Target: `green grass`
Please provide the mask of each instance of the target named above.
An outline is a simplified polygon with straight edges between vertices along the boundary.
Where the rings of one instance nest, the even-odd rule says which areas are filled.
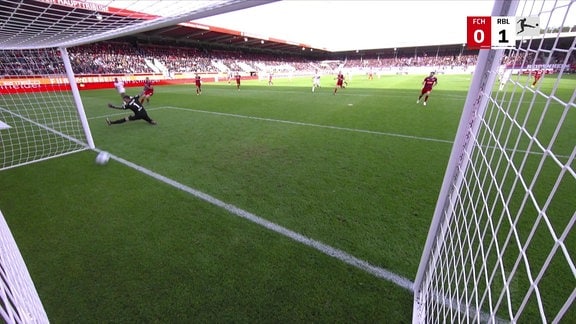
[[[107,127],[103,119],[125,117],[125,112],[105,108],[107,102],[119,102],[115,89],[81,92],[96,147],[300,234],[343,251],[410,280],[414,280],[469,85],[470,75],[441,76],[426,108],[415,103],[423,76],[386,76],[371,81],[359,76],[351,80],[348,88],[332,95],[332,79],[323,78],[323,87],[311,93],[311,79],[275,80],[275,86],[267,86],[265,81],[244,81],[240,91],[225,83],[203,85],[203,94],[196,97],[193,86],[158,86],[147,109],[158,125],[153,127],[141,121]],[[412,296],[411,292],[235,215],[113,160],[105,166],[94,165],[95,153],[87,151],[0,172],[0,207],[9,223],[52,323],[209,322],[258,322],[409,323],[412,317]]]

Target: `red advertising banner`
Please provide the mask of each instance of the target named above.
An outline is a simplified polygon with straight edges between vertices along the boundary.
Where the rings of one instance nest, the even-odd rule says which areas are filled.
[[[154,85],[185,84],[194,84],[194,74],[178,74],[168,77],[163,75],[147,74],[136,74],[134,75],[78,75],[75,80],[79,90],[106,89],[114,89],[113,83],[115,78],[122,80],[127,88],[132,87],[142,87],[145,79],[148,77]],[[6,94],[36,92],[59,91],[70,91],[71,89],[67,76],[62,75],[57,76],[5,76],[0,78],[0,94]],[[222,76],[218,77],[218,74],[203,74],[202,77],[203,82],[213,82],[226,79]]]

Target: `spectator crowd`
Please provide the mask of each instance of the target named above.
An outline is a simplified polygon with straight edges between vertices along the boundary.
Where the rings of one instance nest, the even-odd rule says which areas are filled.
[[[399,56],[395,53],[393,57],[359,57],[319,61],[315,59],[306,59],[299,56],[245,53],[233,50],[208,50],[200,48],[145,44],[115,41],[105,41],[67,49],[75,75],[83,75],[158,73],[170,74],[179,73],[235,73],[239,72],[264,74],[275,73],[294,73],[315,71],[320,70],[327,73],[334,73],[341,69],[353,69],[373,72],[391,69],[425,66],[435,67],[440,70],[445,69],[466,68],[476,65],[477,55],[457,53],[442,56],[414,55]],[[65,74],[64,67],[58,49],[40,49],[32,56],[25,50],[0,50],[0,76]],[[526,56],[521,53],[505,57],[502,63],[510,66],[524,62],[537,62],[532,53]],[[558,57],[554,61],[562,61],[564,58]]]

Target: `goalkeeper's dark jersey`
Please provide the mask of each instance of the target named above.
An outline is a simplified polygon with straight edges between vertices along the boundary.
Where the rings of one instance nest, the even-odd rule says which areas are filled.
[[[128,116],[128,119],[132,121],[142,119],[146,121],[151,124],[156,124],[148,115],[144,107],[140,101],[139,97],[141,96],[137,95],[129,98],[131,99],[128,102],[124,101],[124,103],[122,107],[124,109],[129,109],[135,114],[132,116]]]
[[[110,108],[127,110],[126,109],[131,110],[134,114],[114,121],[110,121],[107,117],[106,121],[108,125],[117,124],[121,124],[127,121],[133,121],[142,119],[153,125],[156,125],[156,122],[149,117],[147,113],[139,99],[141,97],[138,95],[133,97],[125,95],[123,98],[123,102],[122,106],[115,106],[110,103],[108,105]]]
[[[123,104],[123,109],[130,109],[137,116],[141,115],[146,114],[146,112],[144,108],[139,99],[139,95],[131,97],[130,96],[130,101],[126,103],[125,101]]]

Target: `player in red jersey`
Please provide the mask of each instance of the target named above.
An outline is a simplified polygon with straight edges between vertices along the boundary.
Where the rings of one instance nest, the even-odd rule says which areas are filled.
[[[337,76],[336,79],[336,86],[333,93],[335,95],[337,91],[339,88],[343,88],[344,81],[345,79],[343,73],[340,71]]]
[[[148,104],[150,102],[150,98],[154,93],[154,88],[153,88],[151,80],[147,76],[144,82],[143,95],[139,102],[144,103],[145,100]]]
[[[200,95],[202,93],[201,84],[202,84],[201,80],[201,76],[198,74],[197,73],[195,77],[195,81],[196,91],[197,95]]]
[[[427,105],[427,101],[432,90],[434,86],[436,86],[438,82],[437,83],[437,79],[435,76],[435,72],[431,72],[429,76],[424,79],[422,83],[423,85],[420,96],[418,98],[417,103],[419,103],[422,97],[425,96],[423,104],[425,106]]]
[[[532,84],[532,87],[536,87],[535,86],[540,79],[544,73],[544,71],[540,69],[535,71],[534,72],[534,76],[533,74],[534,80]]]
[[[235,76],[236,84],[238,90],[240,90],[241,78],[239,71]]]

